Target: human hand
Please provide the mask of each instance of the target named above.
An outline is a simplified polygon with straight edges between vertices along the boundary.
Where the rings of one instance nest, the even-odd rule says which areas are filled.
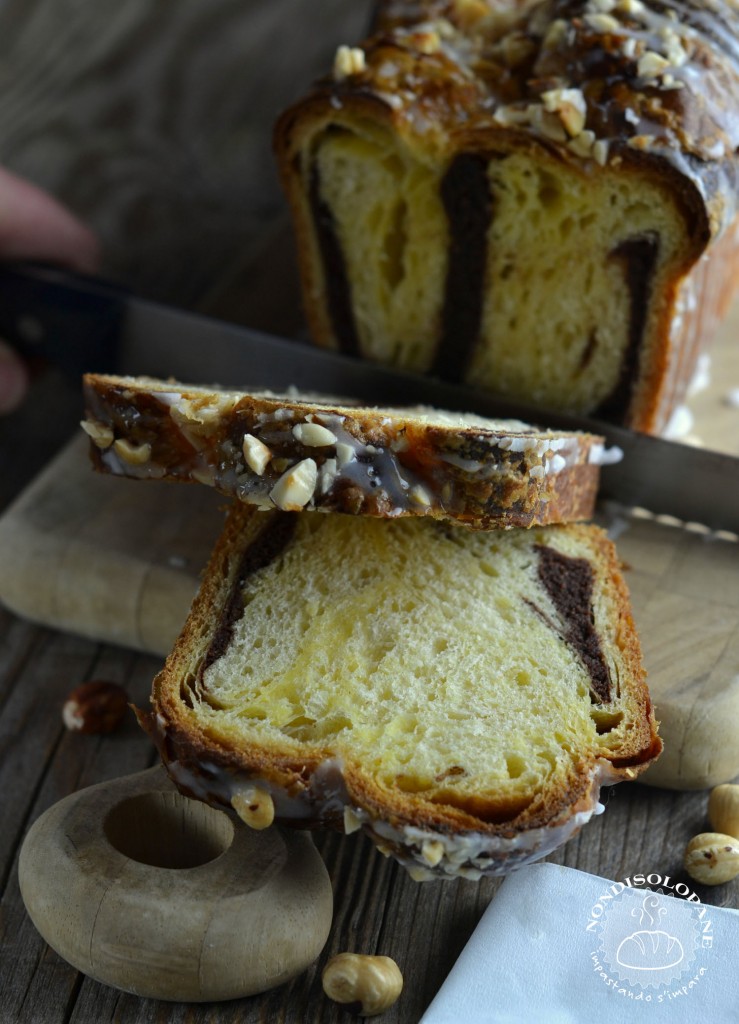
[[[63,265],[75,270],[91,273],[99,267],[99,246],[95,235],[68,210],[42,190],[0,167],[0,260],[40,260]],[[28,386],[28,373],[24,364],[10,347],[0,340],[0,415],[13,411],[22,401]]]

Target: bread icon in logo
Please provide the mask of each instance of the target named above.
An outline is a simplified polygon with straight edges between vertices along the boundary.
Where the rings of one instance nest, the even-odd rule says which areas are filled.
[[[643,971],[653,971],[664,970],[678,965],[684,959],[684,950],[679,940],[665,931],[648,927],[634,932],[621,941],[616,953],[617,963],[623,967]],[[640,915],[640,924],[652,925],[659,923],[659,918],[666,914],[667,910],[660,905],[657,895],[651,894],[644,898],[641,909],[633,908],[632,916]],[[657,909],[656,916],[650,912],[649,906]]]

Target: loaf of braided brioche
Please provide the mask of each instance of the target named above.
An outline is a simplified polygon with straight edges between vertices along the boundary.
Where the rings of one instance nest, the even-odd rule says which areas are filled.
[[[723,314],[737,279],[736,181],[739,134],[739,16],[730,0],[540,0],[389,0],[381,5],[376,32],[358,48],[341,47],[332,74],[280,118],[275,136],[279,166],[295,220],[306,310],[317,343],[527,399],[543,407],[587,413],[659,433],[685,395],[700,349]]]

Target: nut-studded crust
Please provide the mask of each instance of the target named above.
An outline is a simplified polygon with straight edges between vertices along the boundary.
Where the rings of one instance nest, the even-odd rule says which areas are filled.
[[[329,285],[310,202],[311,159],[323,135],[335,129],[361,127],[364,134],[388,133],[422,164],[446,168],[457,155],[528,152],[534,160],[553,156],[579,174],[597,175],[601,166],[660,185],[675,199],[683,221],[680,257],[664,287],[650,334],[648,365],[642,365],[627,406],[600,414],[652,433],[663,430],[676,406],[684,399],[700,351],[724,315],[739,278],[739,227],[736,216],[739,79],[739,15],[728,0],[689,0],[677,8],[660,0],[548,0],[537,3],[482,0],[387,0],[379,5],[375,33],[355,50],[338,56],[333,73],[278,119],[275,146],[283,184],[294,215],[305,307],[315,342],[328,347],[343,346],[326,297]]]
[[[356,408],[323,400],[217,391],[143,379],[89,375],[85,377],[86,422],[94,464],[99,470],[140,479],[161,478],[207,483],[225,494],[264,508],[316,510],[390,518],[421,516],[453,520],[476,529],[539,525],[591,518],[604,451],[602,438],[587,434],[541,431],[510,421],[467,420],[428,411],[428,420],[417,410]]]
[[[361,827],[384,852],[393,854],[417,878],[499,874],[544,855],[565,841],[598,810],[599,785],[635,778],[662,750],[641,662],[641,652],[613,545],[597,527],[577,525],[553,528],[578,534],[592,553],[591,566],[601,585],[611,587],[615,595],[615,642],[621,652],[626,671],[620,681],[621,697],[630,702],[627,714],[631,725],[621,746],[583,749],[571,767],[523,810],[495,794],[482,794],[463,808],[429,801],[419,794],[383,791],[361,764],[341,762],[319,747],[302,749],[300,759],[278,747],[230,745],[201,726],[193,709],[190,693],[202,693],[202,673],[212,657],[215,633],[229,613],[231,596],[239,578],[246,549],[258,549],[275,525],[287,520],[283,513],[254,514],[252,510],[235,506],[216,547],[186,625],[153,688],[151,713],[139,713],[139,719],[156,743],[173,781],[187,794],[215,804],[230,805],[233,797],[244,790],[270,794],[277,821],[303,828],[333,828],[349,832]]]

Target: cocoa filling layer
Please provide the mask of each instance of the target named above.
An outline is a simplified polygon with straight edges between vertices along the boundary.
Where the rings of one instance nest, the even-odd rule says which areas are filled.
[[[608,703],[611,699],[611,680],[594,625],[592,607],[593,577],[592,570],[587,560],[567,556],[545,545],[536,545],[539,558],[538,575],[541,582],[565,625],[564,640],[577,652],[591,677],[591,694],[597,703]]]
[[[201,677],[208,667],[225,654],[231,642],[235,624],[241,617],[244,611],[243,590],[248,578],[274,561],[288,545],[296,528],[295,516],[290,513],[281,513],[271,520],[268,524],[249,545],[243,553],[239,567],[233,582],[218,626],[209,645],[201,670]]]
[[[493,204],[487,172],[490,157],[470,154],[461,154],[452,162],[441,183],[441,196],[449,226],[449,258],[442,315],[441,334],[431,372],[451,381],[462,381],[479,336],[484,302],[488,231],[492,220]]]
[[[627,344],[622,361],[618,381],[611,392],[592,414],[613,421],[622,422],[626,420],[632,396],[633,387],[638,373],[640,352],[645,332],[651,287],[659,252],[659,239],[656,233],[651,232],[622,242],[612,250],[609,258],[621,262],[630,298],[630,307]]]
[[[321,196],[321,184],[320,173],[314,161],[310,170],[309,200],[323,266],[329,316],[340,349],[349,355],[360,355],[359,341],[352,307],[351,290],[346,264],[331,209]]]

